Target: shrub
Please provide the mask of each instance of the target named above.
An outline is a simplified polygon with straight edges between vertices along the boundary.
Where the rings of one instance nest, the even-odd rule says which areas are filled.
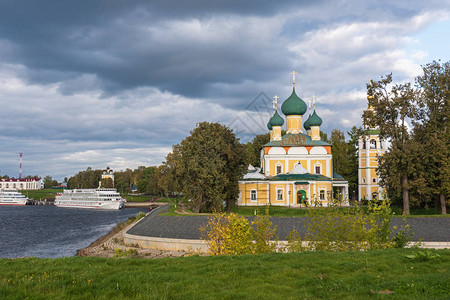
[[[224,213],[212,215],[205,226],[200,228],[202,235],[202,239],[207,242],[209,255],[237,255],[254,253],[273,252],[276,250],[276,242],[272,242],[278,238],[275,235],[276,229],[270,220],[268,208],[267,207],[265,215],[257,215],[255,219],[251,224],[245,217],[237,215],[233,213],[227,214]]]
[[[233,213],[227,215],[224,213],[219,214],[215,214],[211,217],[210,217],[206,226],[199,229],[202,233],[202,238],[207,242],[209,254],[214,255],[236,255],[252,253],[252,231],[250,223],[245,217],[237,215]]]

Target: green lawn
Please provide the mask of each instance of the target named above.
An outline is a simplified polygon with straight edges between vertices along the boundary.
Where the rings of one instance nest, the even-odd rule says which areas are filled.
[[[214,299],[359,299],[388,297],[398,299],[445,299],[450,295],[450,287],[449,282],[450,250],[431,251],[441,256],[430,260],[409,259],[405,256],[418,250],[408,249],[390,249],[378,251],[332,253],[314,252],[283,254],[267,254],[225,257],[195,257],[155,259],[111,259],[75,257],[59,259],[44,259],[30,258],[9,260],[5,259],[0,260],[0,299],[22,299],[26,298],[41,299],[55,298],[62,299]]]
[[[41,190],[24,190],[20,191],[21,193],[29,198],[36,200],[45,199],[55,199],[57,193],[62,193],[63,189],[43,189]]]
[[[156,202],[170,202],[170,199],[168,198],[163,198],[154,196],[144,195],[130,195],[126,194],[128,195],[122,195],[122,197],[126,199],[129,202],[144,202],[149,201],[152,199],[156,199]]]
[[[292,208],[276,206],[269,206],[269,215],[279,217],[297,217],[306,216],[307,212],[307,209],[296,208]],[[255,211],[264,214],[265,210],[265,206],[233,206],[230,211],[240,215],[249,216],[255,215]],[[449,215],[441,215],[439,211],[435,209],[413,209],[412,207],[411,211],[411,217],[415,217],[419,216],[424,217],[449,217]],[[397,215],[402,215],[402,209],[398,207],[392,207],[393,212]],[[348,209],[343,207],[342,209]]]

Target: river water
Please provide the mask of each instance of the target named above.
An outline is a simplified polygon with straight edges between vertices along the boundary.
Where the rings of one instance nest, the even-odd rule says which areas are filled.
[[[117,224],[126,220],[131,216],[135,216],[140,211],[146,211],[142,208],[127,208],[120,210],[97,210],[55,207],[51,205],[43,206],[0,206],[0,258],[32,257],[51,258],[74,256],[77,250],[89,246],[93,241],[106,234]]]

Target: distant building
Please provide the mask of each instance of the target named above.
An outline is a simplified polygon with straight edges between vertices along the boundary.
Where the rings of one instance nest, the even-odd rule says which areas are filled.
[[[113,188],[114,186],[114,173],[112,169],[109,168],[111,167],[107,167],[103,172],[101,176],[101,180],[110,178],[112,180]],[[101,187],[101,182],[100,185]]]
[[[18,179],[14,178],[8,179],[0,179],[0,189],[8,189],[27,190],[36,190],[43,189],[44,187],[44,183],[42,179],[37,177],[33,177],[35,178],[24,178]]]

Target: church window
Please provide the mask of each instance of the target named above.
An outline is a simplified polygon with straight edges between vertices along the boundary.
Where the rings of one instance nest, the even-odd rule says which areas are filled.
[[[365,183],[365,178],[362,178],[362,183]]]
[[[376,149],[376,140],[372,139],[371,141],[370,139],[370,149]]]
[[[315,168],[315,173],[317,174],[321,174],[321,166],[320,165],[316,165]]]
[[[362,149],[366,149],[366,142],[364,139],[363,142]]]
[[[252,201],[256,201],[257,199],[257,191],[255,190],[251,190],[250,195],[250,200]]]
[[[324,190],[320,190],[320,200],[323,201],[325,200],[325,191]]]
[[[372,179],[373,183],[376,183],[376,178],[375,177]]]
[[[277,192],[277,200],[283,200],[283,191],[282,189],[278,189]]]
[[[281,173],[282,173],[282,166],[281,165],[277,165],[276,168],[276,173],[277,175]]]

